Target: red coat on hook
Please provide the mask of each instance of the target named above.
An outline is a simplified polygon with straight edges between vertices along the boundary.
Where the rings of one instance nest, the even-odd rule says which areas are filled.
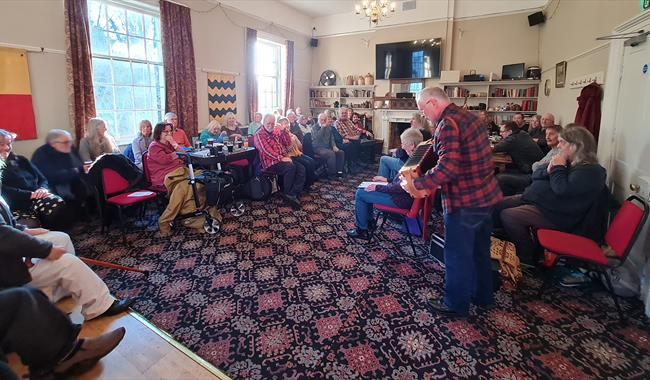
[[[580,95],[577,99],[578,103],[578,109],[575,118],[575,123],[585,126],[594,136],[597,142],[598,140],[601,116],[601,109],[602,89],[600,85],[596,83],[592,83],[582,88]]]

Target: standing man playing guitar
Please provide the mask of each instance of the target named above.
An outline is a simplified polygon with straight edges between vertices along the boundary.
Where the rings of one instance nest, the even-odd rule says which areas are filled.
[[[430,306],[439,313],[452,316],[468,316],[470,302],[485,308],[493,303],[493,296],[490,251],[490,238],[492,227],[491,215],[493,206],[503,198],[495,178],[491,150],[486,129],[476,116],[452,103],[442,89],[435,87],[428,87],[419,92],[418,107],[428,119],[437,124],[434,134],[435,142],[433,148],[438,157],[437,164],[422,176],[412,181],[403,176],[402,187],[414,197],[423,197],[441,187],[445,229],[444,257],[446,270],[444,299],[431,301]]]

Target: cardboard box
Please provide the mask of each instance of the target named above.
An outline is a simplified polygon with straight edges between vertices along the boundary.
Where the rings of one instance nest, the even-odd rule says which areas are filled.
[[[439,83],[453,83],[460,82],[460,78],[461,72],[456,70],[452,70],[448,71],[444,70],[442,71],[441,72],[440,79]]]

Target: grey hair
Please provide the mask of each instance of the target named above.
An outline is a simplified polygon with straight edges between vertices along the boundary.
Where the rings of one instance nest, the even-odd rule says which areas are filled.
[[[280,124],[286,121],[287,122],[289,122],[288,118],[284,117],[280,117],[277,121],[278,124]]]
[[[17,136],[17,134],[3,129],[0,129],[0,137],[3,138],[11,138],[13,141]]]
[[[451,102],[448,96],[442,88],[438,87],[426,87],[420,91],[417,97],[418,101],[425,100],[432,98],[447,102]]]
[[[411,128],[407,128],[400,136],[400,141],[403,143],[412,143],[417,146],[419,144],[423,141],[423,136],[421,132],[417,129]]]
[[[560,133],[561,138],[574,147],[574,156],[571,165],[577,165],[582,164],[586,165],[598,163],[596,152],[597,146],[594,136],[585,127],[574,124],[566,127]]]
[[[163,120],[166,121],[168,119],[170,119],[175,116],[178,117],[176,113],[172,112],[167,112],[164,116]]]
[[[69,138],[72,138],[72,136],[68,131],[60,129],[52,129],[47,133],[45,141],[48,144],[50,144],[55,140],[60,137],[65,136]]]
[[[265,123],[267,118],[272,117],[274,120],[274,122],[276,118],[274,114],[270,113],[266,113],[268,114],[265,114],[262,120],[263,124]]]

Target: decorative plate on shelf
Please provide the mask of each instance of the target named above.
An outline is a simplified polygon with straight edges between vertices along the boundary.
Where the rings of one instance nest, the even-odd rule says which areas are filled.
[[[330,70],[326,70],[321,74],[320,79],[320,85],[325,86],[332,86],[336,84],[336,74],[334,71]]]

